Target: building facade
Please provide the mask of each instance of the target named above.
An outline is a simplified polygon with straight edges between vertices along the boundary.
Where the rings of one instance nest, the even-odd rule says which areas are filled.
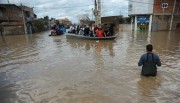
[[[0,23],[5,22],[17,22],[22,21],[22,12],[21,8],[13,4],[0,4]]]
[[[36,15],[34,13],[32,8],[25,6],[18,6],[14,4],[0,4],[0,26],[1,24],[4,30],[4,34],[21,34],[26,33],[24,34],[28,33],[28,34],[32,33],[31,26],[31,21],[36,18]]]
[[[180,0],[138,0],[134,1],[129,1],[128,13],[131,18],[131,30],[146,30],[150,31],[165,30],[177,30],[179,29],[180,17]]]

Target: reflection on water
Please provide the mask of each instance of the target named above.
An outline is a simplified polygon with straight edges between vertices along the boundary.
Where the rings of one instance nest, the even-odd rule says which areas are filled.
[[[138,99],[139,97],[138,103],[145,103],[152,102],[156,102],[156,98],[157,100],[156,96],[157,98],[160,94],[157,92],[159,87],[161,86],[161,80],[160,76],[154,77],[145,77],[141,76],[140,80],[138,82],[138,91],[139,95]]]
[[[180,91],[180,37],[179,32],[166,32],[163,31],[159,32],[123,32],[118,34],[118,38],[115,40],[100,41],[86,40],[66,39],[65,35],[53,37],[48,36],[49,32],[39,33],[41,34],[29,35],[5,36],[0,38],[0,103],[78,103],[179,103]],[[140,76],[140,67],[136,67],[141,54],[145,53],[145,45],[151,42],[154,46],[154,51],[160,56],[162,63],[162,67],[158,68],[158,75],[155,77],[144,77]]]
[[[101,41],[97,40],[97,41],[92,40],[94,41],[88,40],[90,41],[84,40],[79,40],[71,39],[67,39],[67,42],[70,43],[71,47],[75,48],[76,49],[77,47],[78,51],[82,49],[86,51],[86,55],[91,55],[91,57],[92,57],[94,61],[92,62],[95,62],[96,66],[98,66],[98,68],[103,68],[105,61],[106,58],[104,57],[108,55],[111,57],[114,57],[115,53],[114,55],[113,45],[117,42],[113,40],[114,41],[108,40]]]

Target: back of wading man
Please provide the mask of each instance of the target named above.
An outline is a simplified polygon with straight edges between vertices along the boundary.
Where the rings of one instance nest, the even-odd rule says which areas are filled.
[[[153,53],[152,50],[153,50],[153,46],[150,44],[149,43],[146,47],[146,49],[147,53],[143,54],[140,59],[138,63],[138,66],[142,66],[142,68],[141,75],[146,76],[156,76],[157,72],[157,66],[161,66],[161,62],[158,55]]]

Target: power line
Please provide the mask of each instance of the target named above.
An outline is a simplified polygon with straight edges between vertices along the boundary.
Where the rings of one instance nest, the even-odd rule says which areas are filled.
[[[51,8],[41,7],[44,9],[58,9],[65,8],[63,9],[68,8],[77,8],[81,7],[92,6],[94,4],[89,4],[91,5],[86,5],[78,6],[66,7],[61,7],[55,8]],[[37,6],[36,6],[35,8],[42,8]]]
[[[93,6],[95,4],[90,4],[88,5],[74,6],[68,6],[58,7],[46,8],[48,7],[35,6],[35,8],[40,9],[49,10],[54,9],[58,9],[56,10],[61,9],[66,9],[79,8],[90,6]],[[112,9],[114,10],[115,9],[125,10],[128,10],[128,8],[114,7],[105,7],[105,6],[107,6],[103,4],[108,4],[108,2],[103,2],[105,1],[101,2],[103,7],[104,7],[103,9],[103,11],[109,11],[107,9],[113,10]],[[126,0],[124,1],[134,2],[144,4],[156,5],[153,3],[144,2],[132,0]]]

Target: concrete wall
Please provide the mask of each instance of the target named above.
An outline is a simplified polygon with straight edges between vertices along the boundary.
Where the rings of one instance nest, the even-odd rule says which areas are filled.
[[[129,1],[128,14],[129,15],[144,14],[152,14],[153,12],[153,6],[154,0],[135,0],[133,1]]]
[[[174,16],[174,18],[172,26],[172,30],[177,30],[176,25],[177,27],[177,23],[180,23],[180,15],[178,16]]]
[[[166,14],[166,16],[160,15],[154,15],[153,18],[153,22],[156,22],[157,28],[157,30],[168,30],[170,25],[170,20],[171,16],[167,16]],[[154,25],[153,24],[153,26],[154,26]]]
[[[162,16],[164,15],[154,15],[153,20],[153,22],[157,23],[156,24],[152,26],[157,26],[157,30],[169,30],[170,26],[171,15],[167,16],[169,15]],[[174,16],[172,27],[172,30],[176,30],[177,23],[180,23],[180,16]]]
[[[22,34],[20,35],[24,34],[23,30],[24,32],[24,27],[22,26],[4,26],[4,30],[3,35],[18,35]]]
[[[24,10],[24,12],[28,12],[29,13],[24,15],[27,16],[29,15],[31,18],[34,18],[34,13],[33,8],[32,8],[25,6],[20,7],[22,6],[18,6]]]

